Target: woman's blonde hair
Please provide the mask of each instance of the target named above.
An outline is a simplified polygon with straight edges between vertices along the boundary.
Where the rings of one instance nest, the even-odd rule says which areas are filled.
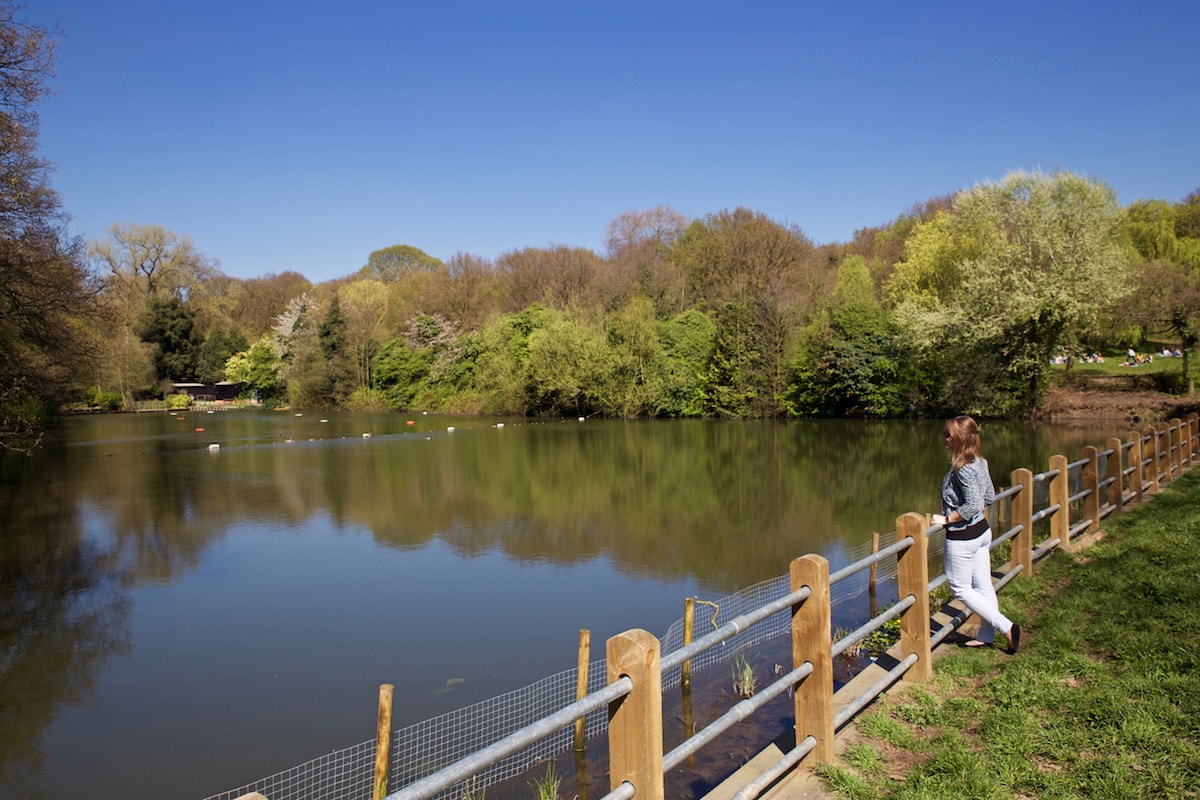
[[[945,422],[944,435],[948,440],[948,446],[952,454],[952,465],[956,470],[980,457],[980,440],[979,427],[976,421],[968,416],[959,416]]]

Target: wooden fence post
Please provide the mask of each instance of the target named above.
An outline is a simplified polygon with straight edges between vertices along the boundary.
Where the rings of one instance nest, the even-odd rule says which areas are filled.
[[[1183,443],[1182,439],[1183,429],[1183,425],[1182,420],[1175,418],[1170,421],[1170,430],[1173,431],[1173,435],[1169,435],[1169,439],[1172,443],[1169,450],[1170,456],[1170,465],[1167,470],[1174,469],[1173,480],[1182,476],[1184,464],[1183,453]]]
[[[694,625],[695,597],[687,597],[685,601],[685,609],[682,636],[682,645],[686,647],[692,643],[694,632]],[[691,683],[691,663],[690,659],[684,662],[681,667],[681,685],[688,688]]]
[[[1020,468],[1013,471],[1011,475],[1012,485],[1021,487],[1019,492],[1012,498],[1012,523],[1014,527],[1020,526],[1021,530],[1011,540],[1011,561],[1014,566],[1021,565],[1023,575],[1031,576],[1033,567],[1032,551],[1033,547],[1033,500],[1034,488],[1032,471],[1026,468]]]
[[[1089,491],[1082,501],[1082,517],[1090,521],[1088,526],[1082,533],[1094,533],[1099,528],[1100,518],[1099,469],[1099,450],[1094,446],[1086,446],[1081,449],[1081,458],[1087,462],[1082,465],[1081,484],[1081,490]]]
[[[868,596],[870,617],[877,616],[877,564],[873,562],[869,568]],[[880,535],[877,531],[872,533],[872,547],[871,552],[872,556],[876,555],[879,551],[880,547]]]
[[[1156,433],[1154,427],[1146,426],[1142,432],[1142,437],[1144,493],[1154,494],[1157,490],[1158,486],[1156,463]]]
[[[1057,538],[1060,542],[1059,546],[1070,553],[1071,547],[1069,534],[1070,526],[1068,459],[1063,455],[1053,455],[1049,461],[1050,470],[1057,470],[1057,474],[1049,481],[1049,501],[1050,505],[1059,504],[1059,509],[1050,516],[1050,533],[1052,539]]]
[[[387,794],[393,700],[394,686],[390,684],[382,684],[379,690],[376,753],[374,769],[374,787],[373,796],[374,800],[382,800]]]
[[[797,744],[810,734],[816,739],[816,746],[800,763],[808,768],[835,758],[835,736],[833,702],[833,673],[831,625],[831,596],[828,561],[819,555],[808,554],[792,561],[790,565],[790,580],[792,593],[807,585],[812,592],[808,599],[792,607],[791,627],[794,670],[806,662],[812,663],[813,672],[795,688],[794,707]]]
[[[1181,425],[1181,462],[1185,470],[1191,466],[1193,461],[1192,452],[1192,423],[1191,416],[1182,420]]]
[[[1200,414],[1196,413],[1192,413],[1189,417],[1190,451],[1190,462],[1195,462],[1200,460]]]
[[[1135,429],[1129,433],[1127,441],[1131,444],[1128,458],[1130,466],[1135,467],[1129,478],[1131,489],[1134,495],[1131,499],[1132,503],[1139,504],[1143,501],[1144,483],[1144,452],[1142,435]]]
[[[927,522],[923,515],[911,512],[896,519],[897,542],[911,537],[913,544],[897,556],[897,575],[899,599],[903,600],[910,595],[914,597],[916,602],[901,614],[901,659],[915,653],[919,660],[904,674],[903,679],[908,682],[926,682],[932,677],[930,633],[930,617]]]
[[[1123,512],[1124,494],[1124,480],[1122,451],[1123,443],[1119,437],[1112,437],[1107,440],[1106,449],[1113,452],[1106,458],[1105,467],[1105,473],[1106,479],[1113,479],[1109,484],[1107,495],[1107,503],[1113,507],[1112,515],[1117,515]]]
[[[611,637],[606,644],[607,677],[610,684],[626,676],[632,680],[633,688],[629,694],[611,703],[608,712],[609,718],[610,792],[625,782],[630,782],[641,800],[664,800],[661,668],[660,644],[657,637],[643,630],[635,629]]]
[[[576,701],[585,698],[588,692],[588,675],[590,659],[590,629],[580,629],[578,641],[577,670]],[[575,751],[581,751],[585,749],[586,733],[586,717],[575,721]]]
[[[1161,491],[1162,487],[1171,482],[1170,468],[1169,464],[1170,448],[1169,427],[1167,423],[1161,421],[1155,428],[1154,437],[1155,441],[1154,452],[1155,457],[1154,470],[1155,493]],[[1165,472],[1162,468],[1165,462],[1166,466]]]

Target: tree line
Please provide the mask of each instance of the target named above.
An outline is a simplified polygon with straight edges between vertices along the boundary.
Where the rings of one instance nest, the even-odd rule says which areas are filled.
[[[1170,337],[1182,348],[1181,368],[1168,389],[1194,391],[1194,359],[1200,321],[1200,188],[1177,202],[1143,199],[1123,208],[1104,181],[1068,172],[1021,172],[914,205],[887,224],[859,229],[850,242],[816,245],[801,230],[742,207],[690,219],[666,206],[623,213],[607,225],[603,252],[562,245],[516,249],[491,260],[459,251],[444,261],[403,243],[368,252],[361,270],[319,285],[292,271],[249,279],[229,277],[186,236],[155,224],[115,224],[103,239],[87,242],[68,235],[68,215],[49,181],[51,165],[37,156],[37,104],[47,95],[57,42],[48,31],[21,23],[8,2],[0,5],[0,270],[0,441],[11,443],[36,432],[47,416],[68,402],[128,409],[140,398],[170,394],[176,383],[232,380],[267,402],[312,408],[418,409],[466,413],[648,417],[894,416],[955,413],[1001,416],[1028,414],[1043,401],[1052,357]]]

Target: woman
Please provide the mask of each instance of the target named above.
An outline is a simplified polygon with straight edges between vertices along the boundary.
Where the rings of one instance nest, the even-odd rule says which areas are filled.
[[[942,514],[931,515],[932,524],[945,526],[944,567],[952,595],[982,620],[976,638],[965,644],[970,647],[991,647],[997,628],[1008,637],[1010,653],[1015,653],[1020,646],[1021,628],[1001,613],[991,578],[990,547],[992,537],[987,517],[988,508],[995,501],[995,492],[986,459],[981,458],[979,429],[975,420],[967,416],[960,416],[946,422],[943,434],[943,444],[952,454],[952,466],[942,481],[941,496]]]

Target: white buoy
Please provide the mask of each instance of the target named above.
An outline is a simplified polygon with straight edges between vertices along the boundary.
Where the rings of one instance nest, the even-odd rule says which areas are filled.
[[[372,434],[368,432],[362,434],[362,438],[366,439],[371,438]]]
[[[321,419],[320,422],[323,423],[327,423],[328,421],[328,419]]]
[[[220,445],[215,443],[208,445],[208,450],[214,452],[220,450]]]
[[[301,417],[304,415],[301,413],[295,413],[294,416],[297,417]]]
[[[579,417],[578,418],[578,422],[582,422],[581,423],[585,421],[585,417],[581,416]]]
[[[452,432],[456,429],[452,426],[450,426],[446,428],[448,432]]]
[[[504,428],[504,423],[498,423],[494,426],[497,428]]]

